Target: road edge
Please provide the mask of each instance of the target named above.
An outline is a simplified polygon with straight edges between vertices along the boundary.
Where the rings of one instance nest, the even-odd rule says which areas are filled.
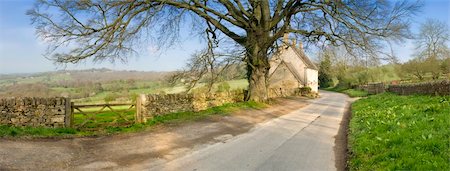
[[[348,147],[348,136],[349,124],[351,116],[351,106],[354,101],[355,100],[350,100],[346,105],[345,109],[340,125],[338,132],[338,133],[335,137],[335,146],[333,147],[335,155],[335,166],[337,170],[338,171],[345,171],[349,170],[348,165],[349,154]]]

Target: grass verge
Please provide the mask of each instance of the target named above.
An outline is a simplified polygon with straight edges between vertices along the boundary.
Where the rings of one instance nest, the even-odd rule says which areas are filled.
[[[151,128],[153,126],[158,124],[173,123],[180,123],[186,121],[191,121],[201,119],[208,117],[212,115],[226,115],[239,110],[248,109],[261,109],[267,107],[265,103],[249,102],[240,102],[238,103],[234,103],[226,104],[221,106],[210,108],[206,110],[198,112],[181,112],[166,114],[167,115],[156,116],[144,124],[133,124],[126,126],[121,126],[91,127],[77,129],[73,128],[60,128],[28,127],[0,126],[0,137],[72,137],[95,136],[113,134],[118,133],[135,132],[140,131]]]
[[[361,90],[351,89],[335,87],[328,87],[330,88],[326,88],[323,90],[338,92],[346,94],[351,97],[364,97],[368,96],[368,92]]]
[[[350,122],[349,137],[349,145],[350,157],[349,164],[350,170],[450,170],[450,96],[422,96],[418,95],[410,96],[400,96],[388,93],[384,93],[356,101],[352,106],[352,117]]]

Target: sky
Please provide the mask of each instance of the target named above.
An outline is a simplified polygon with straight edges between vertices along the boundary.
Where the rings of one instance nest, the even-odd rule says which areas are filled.
[[[118,62],[112,63],[107,61],[100,63],[93,63],[89,61],[85,61],[77,64],[57,65],[43,56],[45,52],[47,45],[42,41],[36,37],[34,28],[31,24],[30,18],[24,13],[33,6],[35,0],[0,0],[0,74],[22,73],[45,72],[66,69],[71,70],[75,69],[108,68],[116,70],[158,71],[173,71],[181,68],[185,65],[186,61],[193,53],[202,49],[203,44],[198,38],[184,37],[180,43],[168,49],[155,54],[152,50],[153,45],[144,45],[145,49],[136,57],[129,58],[127,63]],[[424,0],[424,7],[411,21],[412,25],[411,29],[413,33],[418,33],[420,24],[428,18],[436,19],[450,26],[450,0]],[[414,48],[413,44],[411,40],[407,40],[398,44],[394,45],[394,53],[404,62],[411,58]]]

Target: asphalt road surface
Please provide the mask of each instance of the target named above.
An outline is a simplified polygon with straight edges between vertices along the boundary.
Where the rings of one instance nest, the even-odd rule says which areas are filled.
[[[142,166],[144,170],[178,170],[213,171],[224,170],[228,171],[233,170],[272,170],[276,171],[289,170],[318,170],[322,171],[331,170],[336,170],[335,163],[335,156],[333,148],[335,141],[334,137],[337,133],[345,110],[350,102],[350,98],[342,94],[322,91],[321,98],[312,100],[310,105],[257,126],[249,132],[236,136],[221,143],[217,143],[195,151],[170,161],[157,161],[145,166]]]

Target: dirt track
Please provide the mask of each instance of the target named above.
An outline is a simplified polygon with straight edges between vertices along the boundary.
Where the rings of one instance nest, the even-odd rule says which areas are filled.
[[[292,98],[290,99],[281,99],[277,100],[275,105],[263,110],[243,110],[224,117],[220,116],[214,116],[197,121],[175,124],[158,125],[150,130],[137,133],[91,138],[55,139],[35,139],[31,140],[15,139],[0,139],[0,170],[59,170],[63,169],[76,170],[108,170],[122,168],[139,164],[145,161],[153,160],[157,161],[161,159],[170,160],[178,156],[185,154],[193,149],[200,148],[206,145],[224,141],[240,134],[247,132],[257,124],[283,115],[307,105],[308,101],[304,98]]]

